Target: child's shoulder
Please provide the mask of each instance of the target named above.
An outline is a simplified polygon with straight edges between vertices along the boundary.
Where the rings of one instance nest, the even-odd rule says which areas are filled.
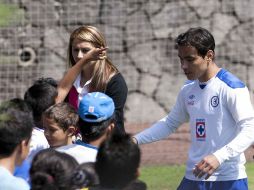
[[[13,176],[6,168],[0,166],[0,176],[1,178],[0,189],[15,189],[24,190],[28,190],[30,189],[29,186],[26,181],[21,178]]]

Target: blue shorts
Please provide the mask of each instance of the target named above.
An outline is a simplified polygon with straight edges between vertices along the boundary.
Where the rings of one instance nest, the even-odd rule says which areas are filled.
[[[177,189],[178,190],[248,190],[248,183],[247,178],[237,180],[223,181],[195,181],[187,179],[184,177],[179,186]]]

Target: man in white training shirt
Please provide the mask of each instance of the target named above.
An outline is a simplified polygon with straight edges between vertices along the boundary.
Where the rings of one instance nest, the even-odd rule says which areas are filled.
[[[134,136],[134,140],[139,144],[149,143],[160,140],[167,137],[172,133],[184,122],[189,122],[191,134],[191,142],[185,175],[177,190],[247,190],[248,186],[247,177],[244,166],[245,162],[245,157],[243,152],[253,143],[254,125],[254,114],[248,89],[243,82],[226,70],[218,67],[214,61],[214,56],[215,42],[211,33],[205,29],[199,27],[197,28],[192,28],[178,36],[176,40],[177,47],[182,69],[190,82],[182,87],[172,111],[164,118],[156,123],[151,127]]]

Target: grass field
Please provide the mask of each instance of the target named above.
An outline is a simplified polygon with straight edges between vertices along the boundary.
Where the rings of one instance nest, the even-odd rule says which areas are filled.
[[[10,23],[14,23],[19,22],[24,15],[24,11],[20,9],[16,6],[11,4],[7,4],[3,3],[0,1],[0,27],[5,27],[9,25]]]
[[[179,165],[174,165],[172,166],[156,166],[142,167],[141,170],[141,174],[140,179],[146,183],[148,187],[148,190],[176,190],[177,187],[182,179],[184,175],[185,166],[183,165],[177,166]],[[246,164],[246,165],[248,177],[249,187],[250,190],[254,190],[254,162],[250,162]]]

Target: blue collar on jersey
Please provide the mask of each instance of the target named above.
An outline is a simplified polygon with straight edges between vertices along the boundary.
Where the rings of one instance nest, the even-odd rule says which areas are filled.
[[[203,89],[206,87],[206,84],[199,84],[200,88]]]
[[[90,148],[97,150],[98,150],[98,147],[94,146],[90,144],[84,143],[83,141],[79,140],[78,140],[74,143],[78,145],[79,145]]]

